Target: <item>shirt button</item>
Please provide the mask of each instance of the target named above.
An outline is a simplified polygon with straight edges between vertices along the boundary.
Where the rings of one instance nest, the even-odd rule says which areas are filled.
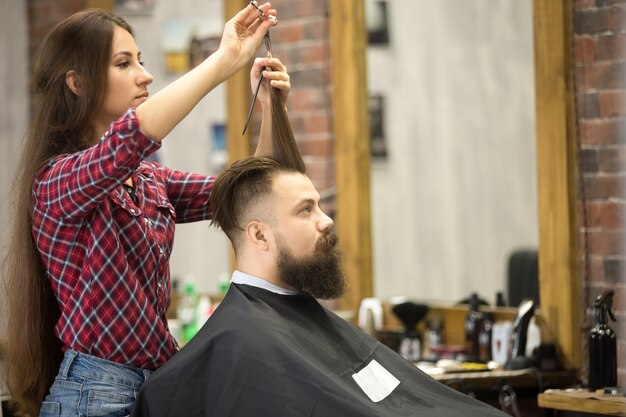
[[[158,282],[157,286],[159,287],[157,288],[162,288],[162,286],[161,282]]]
[[[135,213],[135,209],[132,209],[131,207],[130,212],[134,214]]]
[[[160,254],[164,254],[164,252],[165,252],[163,248],[159,248],[159,250]]]

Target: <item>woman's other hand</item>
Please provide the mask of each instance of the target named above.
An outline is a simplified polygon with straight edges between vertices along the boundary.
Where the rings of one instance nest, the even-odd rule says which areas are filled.
[[[285,66],[278,58],[267,57],[265,58],[256,58],[250,73],[252,92],[254,93],[262,73],[264,80],[260,88],[257,98],[261,103],[263,107],[269,108],[271,105],[270,91],[269,89],[270,85],[276,88],[279,93],[282,105],[285,106],[291,87],[290,77]]]

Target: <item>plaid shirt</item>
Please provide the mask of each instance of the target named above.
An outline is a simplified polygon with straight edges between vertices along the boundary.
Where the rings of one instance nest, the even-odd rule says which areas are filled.
[[[214,178],[176,171],[143,160],[161,146],[141,133],[135,113],[132,109],[110,127],[98,144],[84,151],[58,156],[39,171],[33,186],[33,234],[61,311],[61,316],[56,326],[56,333],[65,347],[112,361],[151,370],[159,367],[177,351],[177,344],[169,332],[165,314],[170,302],[170,274],[168,264],[174,236],[174,223],[203,220],[211,217],[209,202]],[[129,177],[133,179],[137,205],[130,197],[123,184]]]

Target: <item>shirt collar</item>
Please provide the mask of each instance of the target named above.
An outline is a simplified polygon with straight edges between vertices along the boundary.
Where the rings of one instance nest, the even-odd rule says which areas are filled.
[[[280,287],[261,278],[236,270],[235,270],[231,279],[231,283],[248,285],[264,289],[277,294],[284,295],[295,295],[299,292],[290,290]]]

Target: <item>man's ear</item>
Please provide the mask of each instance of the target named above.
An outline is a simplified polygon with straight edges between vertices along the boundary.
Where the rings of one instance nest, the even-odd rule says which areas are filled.
[[[254,220],[249,222],[246,228],[246,236],[247,240],[251,242],[257,249],[264,251],[268,250],[269,246],[267,225],[259,221]]]
[[[82,85],[80,77],[78,73],[74,70],[69,70],[66,74],[66,84],[75,95],[80,96],[82,93]]]

